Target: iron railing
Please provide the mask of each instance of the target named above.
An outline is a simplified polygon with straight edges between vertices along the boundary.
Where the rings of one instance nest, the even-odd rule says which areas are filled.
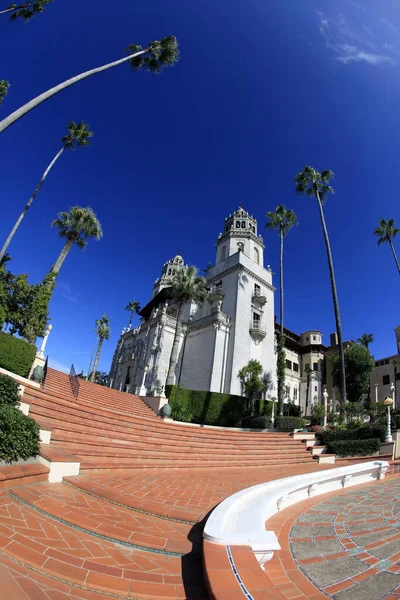
[[[41,383],[43,387],[44,384],[46,379],[48,367],[48,357],[47,355],[46,360],[43,369],[43,377]]]
[[[72,363],[69,376],[73,394],[76,399],[78,398],[80,384],[79,383],[79,379],[75,371],[74,366]]]

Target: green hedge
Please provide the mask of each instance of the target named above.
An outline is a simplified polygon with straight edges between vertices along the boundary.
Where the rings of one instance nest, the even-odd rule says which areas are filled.
[[[330,441],[328,444],[328,451],[340,457],[368,456],[379,452],[381,442],[380,438],[373,438],[369,439],[354,439]]]
[[[166,386],[166,394],[169,399],[172,411],[172,416],[175,420],[210,425],[233,427],[240,427],[242,419],[246,416],[247,399],[241,396],[225,394],[214,392],[190,390],[175,386]],[[271,412],[272,402],[262,402],[262,411],[266,415]],[[256,408],[258,404],[256,401]]]
[[[19,384],[15,380],[8,376],[0,373],[0,406],[6,404],[14,406],[20,401],[19,390]]]
[[[327,430],[319,434],[321,440],[323,445],[327,445],[331,442],[350,440],[358,440],[378,438],[383,442],[385,438],[385,429],[383,426],[376,424],[368,425],[354,429],[338,429]]]
[[[260,429],[269,429],[270,419],[268,416],[260,415],[262,416],[248,417],[244,417],[241,422],[241,428]]]
[[[40,442],[38,424],[32,419],[23,414],[20,410],[9,405],[2,405],[0,408],[0,459],[10,463],[22,459],[27,459],[34,456],[39,452]]]
[[[0,331],[0,367],[24,377],[28,377],[32,365],[37,351],[36,346],[23,340]]]
[[[287,431],[292,431],[295,429],[301,429],[306,425],[307,421],[299,417],[289,416],[278,416],[275,420],[275,427],[282,430]]]

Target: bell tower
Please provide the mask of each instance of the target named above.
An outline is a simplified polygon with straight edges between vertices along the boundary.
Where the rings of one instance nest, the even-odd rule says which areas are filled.
[[[263,258],[264,244],[261,235],[257,235],[257,220],[247,212],[240,206],[237,211],[225,218],[224,225],[224,232],[219,235],[216,245],[216,264],[220,263],[237,252],[241,252],[259,266],[263,268]]]

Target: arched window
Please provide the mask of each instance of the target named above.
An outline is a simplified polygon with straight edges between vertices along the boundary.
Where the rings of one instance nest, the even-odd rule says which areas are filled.
[[[238,251],[242,251],[243,253],[244,249],[244,245],[243,242],[238,242],[237,245]]]
[[[226,246],[224,246],[221,248],[220,255],[220,261],[221,263],[224,259],[225,261],[226,255]]]
[[[254,261],[256,264],[260,264],[260,256],[259,251],[255,246],[254,249]]]

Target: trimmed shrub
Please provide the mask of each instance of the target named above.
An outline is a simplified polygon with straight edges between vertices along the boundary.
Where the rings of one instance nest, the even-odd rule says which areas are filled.
[[[348,429],[336,428],[331,430],[327,430],[319,434],[319,437],[324,445],[328,445],[332,442],[341,441],[371,439],[378,438],[382,441],[384,441],[386,433],[384,427],[378,424],[370,424],[354,429]]]
[[[36,346],[18,338],[12,336],[3,332],[0,332],[0,367],[12,372],[23,377],[28,377],[32,365],[37,351]]]
[[[6,404],[14,406],[20,401],[19,390],[19,384],[15,380],[8,376],[0,373],[0,406]]]
[[[302,409],[301,407],[297,405],[292,401],[291,400],[286,403],[284,403],[282,407],[283,413],[284,416],[288,416],[301,417]]]
[[[257,416],[253,417],[244,417],[241,422],[241,428],[262,429],[269,429],[269,424],[270,418],[266,416]]]
[[[379,452],[381,442],[379,438],[372,438],[370,439],[354,439],[330,441],[328,444],[328,451],[335,454],[340,457],[368,456]]]
[[[0,408],[0,459],[10,463],[22,459],[24,460],[34,456],[39,452],[40,443],[39,432],[39,426],[34,420],[26,416],[18,409],[8,405],[2,405]]]
[[[292,431],[295,429],[302,429],[306,425],[307,421],[299,417],[289,416],[278,416],[275,420],[275,427],[282,430],[287,431]]]
[[[235,427],[239,426],[242,419],[246,414],[247,401],[245,397],[206,391],[189,390],[173,385],[175,386],[166,386],[166,394],[169,399],[172,411],[173,418],[187,422],[192,422],[202,424]]]

